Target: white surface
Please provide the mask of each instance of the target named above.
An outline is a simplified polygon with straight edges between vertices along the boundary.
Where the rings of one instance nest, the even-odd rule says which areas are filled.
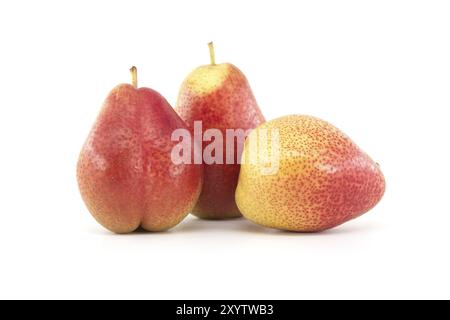
[[[450,232],[449,184],[450,34],[450,3],[446,1],[189,1],[42,1],[0,1],[0,195],[0,298],[376,298],[450,298],[449,254]],[[349,135],[381,165],[387,180],[387,192],[381,203],[365,216],[329,232],[312,235],[285,233],[264,229],[245,221],[207,222],[190,218],[169,233],[119,236],[106,232],[93,220],[80,199],[75,178],[75,169],[78,153],[106,95],[117,83],[129,81],[128,67],[138,65],[140,84],[158,90],[174,105],[181,80],[197,65],[209,63],[206,42],[215,40],[217,62],[232,62],[243,70],[267,119],[295,113],[316,115],[333,123]]]

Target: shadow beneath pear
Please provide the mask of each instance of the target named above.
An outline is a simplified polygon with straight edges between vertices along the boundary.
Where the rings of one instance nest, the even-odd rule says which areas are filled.
[[[190,234],[215,231],[229,233],[247,233],[258,235],[266,235],[284,237],[326,237],[338,235],[346,235],[364,233],[370,232],[384,227],[379,224],[365,224],[350,222],[325,231],[308,233],[304,232],[298,232],[274,229],[261,226],[243,218],[237,218],[221,220],[206,220],[191,216],[177,226],[168,230],[156,232],[147,231],[140,227],[132,233],[124,234],[117,234],[102,228],[91,228],[89,231],[90,234],[113,237],[149,236],[155,235],[162,236],[169,236],[173,234]]]
[[[247,232],[257,232],[261,227],[241,217],[237,218],[230,219],[218,220],[201,219],[196,217],[192,217],[192,218],[185,221],[181,224],[175,228],[175,232],[180,233],[190,233],[206,231],[238,232],[242,231]]]
[[[372,224],[366,224],[350,223],[341,225],[331,229],[318,232],[298,232],[268,228],[256,224],[243,218],[239,218],[230,220],[207,220],[196,218],[185,221],[174,229],[173,232],[180,233],[192,233],[206,231],[244,232],[253,234],[289,237],[318,237],[351,234],[365,233],[382,228],[382,225]]]
[[[333,236],[336,235],[348,235],[355,234],[366,233],[370,232],[374,230],[380,229],[383,227],[381,225],[371,224],[357,224],[359,223],[353,224],[351,221],[349,224],[345,224],[326,230],[319,232],[304,232],[284,231],[280,230],[281,235],[292,235],[296,236],[299,235],[307,237]]]
[[[140,227],[134,231],[130,233],[122,233],[124,234],[115,233],[104,228],[98,227],[95,229],[90,229],[88,233],[102,236],[117,237],[124,237],[139,236],[164,235],[168,235],[172,233],[174,233],[174,229],[167,230],[161,231],[148,231]]]

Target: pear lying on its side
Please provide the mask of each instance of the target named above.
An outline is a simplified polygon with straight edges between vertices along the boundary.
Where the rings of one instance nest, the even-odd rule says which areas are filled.
[[[245,163],[242,163],[236,195],[236,202],[243,215],[250,220],[261,225],[279,229],[303,232],[315,232],[332,228],[365,213],[378,203],[385,191],[385,181],[378,165],[343,133],[329,123],[313,117],[293,115],[280,118],[262,124],[249,135],[244,147]],[[273,161],[277,161],[272,172],[267,172],[267,162],[269,153]],[[278,133],[278,139],[267,139],[267,144],[261,143],[261,137],[276,137]],[[257,161],[251,161],[251,154],[258,154]],[[258,146],[265,145],[267,150],[258,150]]]

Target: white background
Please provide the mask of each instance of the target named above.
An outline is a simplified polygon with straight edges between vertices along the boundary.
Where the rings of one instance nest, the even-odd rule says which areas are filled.
[[[42,1],[0,1],[0,298],[268,298],[450,298],[450,207],[449,203],[450,155],[449,151],[450,67],[450,3],[446,1],[204,1]],[[211,222],[190,218],[168,233],[119,236],[107,232],[93,220],[79,196],[75,175],[78,153],[106,95],[118,83],[130,81],[128,70],[131,65],[138,65],[140,84],[159,91],[174,105],[181,80],[196,66],[209,63],[206,43],[215,40],[217,62],[232,62],[244,71],[267,120],[287,114],[311,114],[330,121],[345,132],[381,165],[387,180],[387,192],[380,204],[366,215],[331,231],[312,235],[288,233],[265,229],[244,220]]]

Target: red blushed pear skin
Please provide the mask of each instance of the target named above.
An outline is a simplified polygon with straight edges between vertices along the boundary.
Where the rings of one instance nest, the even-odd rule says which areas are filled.
[[[262,159],[262,161],[249,161],[242,164],[236,195],[237,204],[246,218],[263,226],[285,230],[303,232],[316,232],[332,228],[363,214],[375,206],[381,199],[385,191],[385,180],[379,166],[348,137],[328,122],[309,116],[292,115],[266,122],[253,131],[246,141],[243,153],[247,159]],[[270,132],[276,132],[279,138],[267,141],[266,148],[270,151],[258,149],[258,140],[269,135]],[[268,167],[277,169],[270,171],[261,170]],[[279,156],[273,157],[274,151]],[[270,153],[272,158],[266,157]]]
[[[137,87],[137,72],[135,66],[131,69],[134,85],[122,84],[113,89],[108,96],[98,117],[81,151],[77,168],[77,177],[81,195],[93,217],[106,228],[115,233],[129,233],[140,227],[148,231],[163,231],[176,225],[185,218],[197,201],[202,187],[202,165],[174,164],[171,160],[171,151],[176,142],[171,142],[171,134],[176,129],[187,129],[185,124],[168,103],[159,93],[151,89]]]
[[[214,48],[211,42],[209,45],[211,61],[210,65],[200,66],[190,73],[181,85],[176,110],[192,131],[195,121],[202,121],[203,132],[209,129],[218,129],[225,138],[227,129],[240,129],[247,130],[255,128],[265,120],[258,106],[249,84],[244,74],[235,66],[229,63],[215,64]],[[240,217],[241,215],[235,201],[235,193],[240,167],[236,160],[234,164],[204,164],[204,186],[198,202],[193,210],[193,214],[203,219],[220,219]],[[238,150],[242,150],[243,143],[236,139],[234,155],[238,155]],[[226,144],[224,140],[223,147],[223,155],[226,155]],[[203,142],[203,151],[210,142]]]

